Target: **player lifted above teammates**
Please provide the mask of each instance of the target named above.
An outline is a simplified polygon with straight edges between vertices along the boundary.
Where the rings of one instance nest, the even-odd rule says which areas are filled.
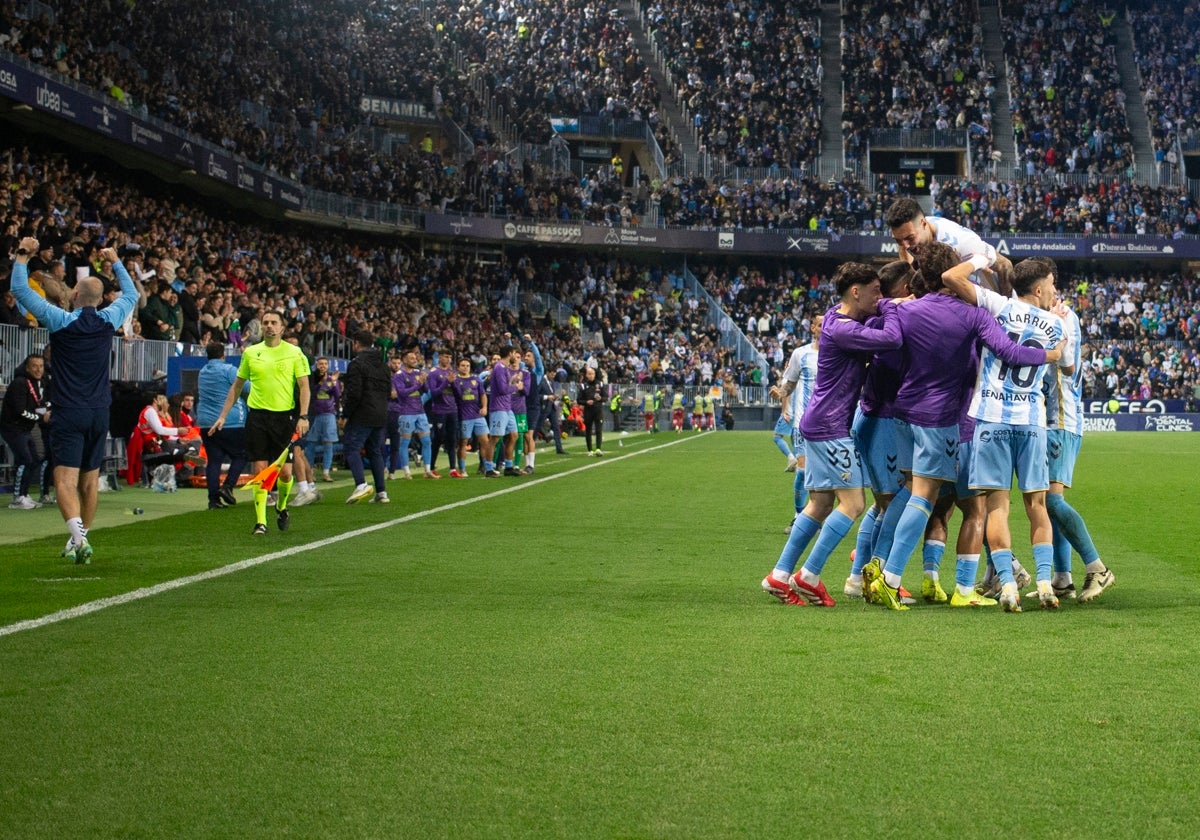
[[[1011,290],[1012,263],[972,231],[950,220],[939,217],[926,217],[917,202],[910,198],[901,198],[890,206],[886,215],[886,222],[899,248],[900,259],[910,262],[920,256],[924,246],[936,241],[950,246],[958,254],[960,261],[981,257],[973,276],[974,281],[994,289],[1007,296]]]

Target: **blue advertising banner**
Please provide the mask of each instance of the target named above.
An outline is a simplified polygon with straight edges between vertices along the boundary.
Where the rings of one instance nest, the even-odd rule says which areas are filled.
[[[184,135],[158,125],[154,125],[132,116],[129,122],[130,131],[129,136],[129,143],[159,157],[193,169],[197,166],[196,146]]]
[[[818,255],[865,258],[898,254],[898,247],[888,232],[861,232],[839,234],[789,233],[774,231],[721,231],[681,230],[650,227],[613,227],[570,221],[530,221],[425,213],[425,232],[432,234],[521,243],[547,243],[609,246],[613,248],[700,252],[724,251],[769,255]],[[1000,252],[1015,261],[1036,255],[1067,259],[1126,256],[1141,259],[1164,258],[1200,258],[1200,241],[1156,239],[1145,237],[1101,241],[1084,239],[1013,237],[984,237]]]
[[[1118,398],[1118,408],[1116,413],[1146,413],[1150,414],[1179,413],[1186,413],[1186,401],[1182,399],[1172,399],[1162,400],[1156,399],[1144,400],[1131,400],[1123,398]],[[1084,400],[1083,407],[1085,413],[1100,414],[1105,413],[1105,400]]]
[[[1192,413],[1174,413],[1170,414],[1084,414],[1084,432],[1121,431],[1170,432],[1191,432],[1200,431],[1200,414]]]

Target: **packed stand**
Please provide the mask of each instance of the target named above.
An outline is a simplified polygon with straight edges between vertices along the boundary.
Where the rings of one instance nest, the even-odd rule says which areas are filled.
[[[1170,3],[1153,3],[1147,8],[1130,8],[1129,15],[1141,85],[1142,96],[1147,112],[1157,163],[1169,165],[1172,169],[1180,163],[1175,147],[1176,138],[1185,138],[1195,144],[1200,126],[1200,116],[1194,91],[1200,86],[1200,65],[1195,60],[1200,51],[1200,2],[1192,0],[1181,9]]]
[[[769,178],[757,183],[715,183],[696,176],[691,179],[676,177],[664,184],[659,197],[660,217],[664,224],[715,229],[807,230],[816,233],[836,233],[871,228],[885,208],[890,189],[881,181],[879,192],[870,192],[861,182],[848,178],[834,183],[811,178]]]
[[[366,325],[392,347],[416,342],[428,358],[442,345],[470,354],[479,365],[506,334],[536,333],[550,367],[574,370],[591,358],[608,371],[612,381],[646,381],[689,385],[721,380],[745,384],[752,372],[733,363],[719,339],[724,329],[735,324],[767,358],[777,365],[791,346],[809,341],[808,324],[833,301],[828,276],[771,262],[735,269],[716,264],[692,269],[723,309],[729,322],[711,326],[705,304],[685,292],[678,272],[599,256],[531,250],[491,266],[454,256],[417,257],[403,247],[321,231],[320,243],[293,232],[228,222],[174,199],[154,197],[109,176],[49,154],[14,147],[10,161],[0,158],[0,177],[8,187],[0,196],[7,253],[21,236],[32,235],[50,247],[30,264],[72,278],[81,267],[116,287],[112,267],[98,258],[99,237],[123,247],[132,274],[147,278],[138,316],[127,325],[126,340],[146,338],[202,344],[213,339],[237,345],[259,340],[261,315],[269,309],[280,311],[309,357],[331,351],[334,340]],[[1200,302],[1194,280],[1159,272],[1155,274],[1067,276],[1059,288],[1072,289],[1091,344],[1126,360],[1126,367],[1147,378],[1156,397],[1188,391],[1195,379],[1194,355],[1200,347]],[[574,312],[572,323],[557,327],[513,306],[519,292],[549,292]],[[1138,364],[1128,347],[1145,341],[1155,359]],[[847,197],[827,184],[829,206]],[[21,320],[6,307],[0,313],[13,323]],[[1046,196],[1029,194],[1028,200],[1040,203]]]
[[[771,364],[770,384],[774,384],[792,349],[812,341],[811,325],[813,317],[824,313],[835,301],[834,287],[829,277],[816,272],[798,271],[790,267],[767,264],[760,266],[705,266],[696,270],[696,274],[707,291],[718,301],[727,315]]]
[[[367,325],[394,345],[419,337],[426,345],[443,342],[480,354],[491,348],[505,331],[518,329],[517,316],[495,306],[493,289],[503,288],[511,269],[439,257],[423,259],[392,243],[321,231],[319,237],[228,221],[172,198],[154,197],[118,179],[51,155],[13,148],[11,163],[0,158],[0,176],[8,186],[1,197],[7,254],[21,235],[33,235],[48,248],[34,268],[55,266],[70,279],[80,269],[101,277],[115,290],[112,266],[99,259],[100,241],[120,248],[133,276],[144,279],[139,312],[124,331],[126,340],[150,339],[202,344],[212,341],[243,345],[259,340],[261,315],[269,309],[284,313],[286,327],[298,335],[301,346],[309,356],[333,351],[336,339]]]
[[[122,6],[116,13],[106,4],[18,3],[8,0],[0,5],[0,46],[106,93],[138,113],[147,113],[192,132],[269,169],[316,188],[358,197],[416,205],[419,193],[457,196],[461,175],[443,165],[438,155],[405,152],[394,156],[377,153],[356,140],[355,129],[365,122],[358,103],[362,93],[424,104],[455,119],[485,145],[494,139],[477,115],[473,94],[448,62],[418,6],[361,0],[303,4],[273,0],[211,4],[168,2]],[[25,18],[25,10],[50,8],[51,14]]]
[[[34,235],[48,249],[31,263],[71,279],[79,269],[102,278],[115,295],[113,267],[98,257],[101,235],[107,245],[119,246],[132,275],[142,280],[143,293],[137,314],[126,327],[125,340],[152,339],[202,345],[214,341],[243,346],[261,339],[261,317],[268,310],[279,311],[309,359],[333,351],[336,340],[368,327],[389,347],[416,344],[427,359],[444,346],[470,356],[477,367],[510,335],[535,334],[550,368],[572,373],[591,359],[607,371],[610,381],[703,385],[736,369],[716,330],[706,325],[706,307],[683,290],[678,274],[603,257],[563,256],[537,250],[491,266],[458,256],[416,256],[403,247],[321,231],[319,240],[289,231],[230,222],[173,199],[154,197],[103,173],[25,148],[14,148],[11,164],[0,158],[0,177],[8,187],[1,196],[7,254],[22,235]],[[520,292],[548,292],[575,312],[569,324],[557,325],[517,307]],[[10,320],[17,325],[28,323],[13,309]]]
[[[882,214],[891,198],[899,192],[898,184],[881,181],[875,193],[853,178],[830,182],[808,177],[768,177],[759,181],[710,180],[698,175],[688,177],[677,175],[663,179],[643,177],[637,184],[626,186],[608,165],[597,168],[581,177],[539,175],[530,167],[514,167],[498,162],[486,170],[487,187],[495,197],[493,211],[515,218],[587,222],[617,227],[642,224],[711,230],[806,230],[820,234],[882,229]]]
[[[969,129],[976,165],[986,165],[992,150],[991,118],[995,88],[996,68],[985,61],[979,12],[976,3],[953,0],[922,0],[914,15],[912,4],[889,0],[878,0],[848,9],[843,19],[843,77],[847,95],[843,105],[843,130],[848,158],[862,160],[865,155],[872,129]]]
[[[1064,183],[1053,186],[1031,183],[1020,184],[962,179],[939,182],[935,179],[929,185],[937,213],[984,234],[1010,232],[1047,235],[1070,234],[1093,236],[1132,234],[1177,238],[1200,234],[1200,223],[1195,202],[1182,187],[1153,187],[1125,181],[1097,178],[1086,184]]]
[[[706,304],[683,290],[682,276],[676,271],[605,258],[573,256],[542,265],[547,280],[540,285],[560,298],[575,311],[582,332],[588,339],[590,355],[607,371],[609,381],[688,387],[720,383],[747,384],[748,369],[733,360],[729,349],[721,346],[719,327],[709,324]]]
[[[1058,285],[1071,299],[1080,317],[1086,343],[1083,350],[1085,397],[1094,399],[1125,398],[1134,400],[1161,399],[1185,399],[1193,412],[1200,403],[1200,294],[1197,290],[1197,276],[1183,277],[1177,272],[1159,270],[1122,273],[1101,272],[1071,275]]]
[[[810,0],[793,4],[770,4],[759,1],[733,4],[708,0],[703,3],[657,0],[644,13],[650,36],[664,56],[682,102],[691,114],[701,148],[739,167],[796,168],[810,164],[819,153],[822,114],[819,4]]]
[[[435,8],[435,16],[469,61],[481,67],[488,76],[492,93],[502,102],[508,115],[518,124],[522,141],[544,144],[550,136],[550,116],[604,115],[616,118],[643,119],[656,126],[660,96],[655,83],[638,53],[637,44],[619,10],[592,0],[571,0],[547,5],[496,0],[470,5],[443,4]]]
[[[1002,10],[1018,162],[1029,175],[1046,172],[1090,172],[1104,174],[1123,173],[1133,165],[1134,159],[1111,23],[1116,13],[1072,0],[1014,0],[1003,3]]]
[[[1079,315],[1084,338],[1084,398],[1098,401],[1112,396],[1131,399],[1183,399],[1200,406],[1200,293],[1196,276],[1184,278],[1177,272],[1161,270],[1126,273],[1080,272],[1060,266],[1059,291]],[[715,266],[695,270],[703,285],[771,363],[776,375],[792,349],[811,341],[811,321],[837,302],[829,272],[743,266],[733,268]]]

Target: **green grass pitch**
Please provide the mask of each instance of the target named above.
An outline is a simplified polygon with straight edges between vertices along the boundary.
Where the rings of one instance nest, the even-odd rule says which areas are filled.
[[[62,525],[47,511],[45,539],[0,546],[0,628],[273,552],[284,553],[258,565],[55,623],[0,635],[0,838],[493,837],[1194,837],[1200,834],[1200,694],[1195,690],[1200,629],[1194,545],[1199,435],[1089,434],[1069,497],[1084,516],[1118,583],[1096,603],[1014,615],[923,606],[895,614],[841,597],[850,541],[831,560],[825,576],[837,608],[782,608],[758,589],[784,543],[791,502],[790,477],[768,433],[718,433],[690,437],[629,435],[602,460],[542,453],[533,479],[391,482],[392,505],[344,506],[345,483],[293,514],[292,530],[252,540],[250,505],[209,513],[198,490],[171,500],[197,509],[158,518],[111,517],[93,533],[95,564],[80,568],[59,559]],[[1013,524],[1019,547],[1029,534],[1016,503]],[[136,495],[102,496],[109,514]],[[921,563],[914,557],[905,584],[918,590]]]

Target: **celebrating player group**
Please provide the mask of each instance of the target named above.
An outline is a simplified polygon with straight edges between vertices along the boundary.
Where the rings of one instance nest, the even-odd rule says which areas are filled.
[[[823,315],[818,344],[796,349],[776,393],[785,403],[781,421],[793,424],[797,513],[775,568],[762,580],[763,591],[787,605],[835,606],[821,576],[824,565],[864,512],[843,593],[890,609],[907,610],[918,601],[900,585],[909,556],[923,543],[922,600],[966,609],[1000,605],[1006,612],[1022,611],[1022,588],[1033,579],[1014,557],[1009,522],[1010,492],[1015,474],[1029,524],[1036,586],[1023,597],[1047,609],[1057,608],[1062,599],[1095,600],[1116,581],[1095,548],[1083,519],[1065,499],[1082,439],[1080,332],[1078,317],[1056,297],[1056,267],[1050,259],[1030,258],[1014,266],[972,232],[946,219],[925,217],[916,201],[901,199],[888,210],[887,219],[901,259],[880,269],[850,261],[833,276],[839,303]],[[939,576],[949,514],[956,506],[961,512],[953,585],[948,593]],[[1087,568],[1085,582],[1077,593],[1071,572],[1072,549]],[[976,581],[985,546],[990,554],[982,580]],[[870,485],[874,502],[868,510],[864,493]],[[811,542],[812,547],[799,571],[795,568]]]

